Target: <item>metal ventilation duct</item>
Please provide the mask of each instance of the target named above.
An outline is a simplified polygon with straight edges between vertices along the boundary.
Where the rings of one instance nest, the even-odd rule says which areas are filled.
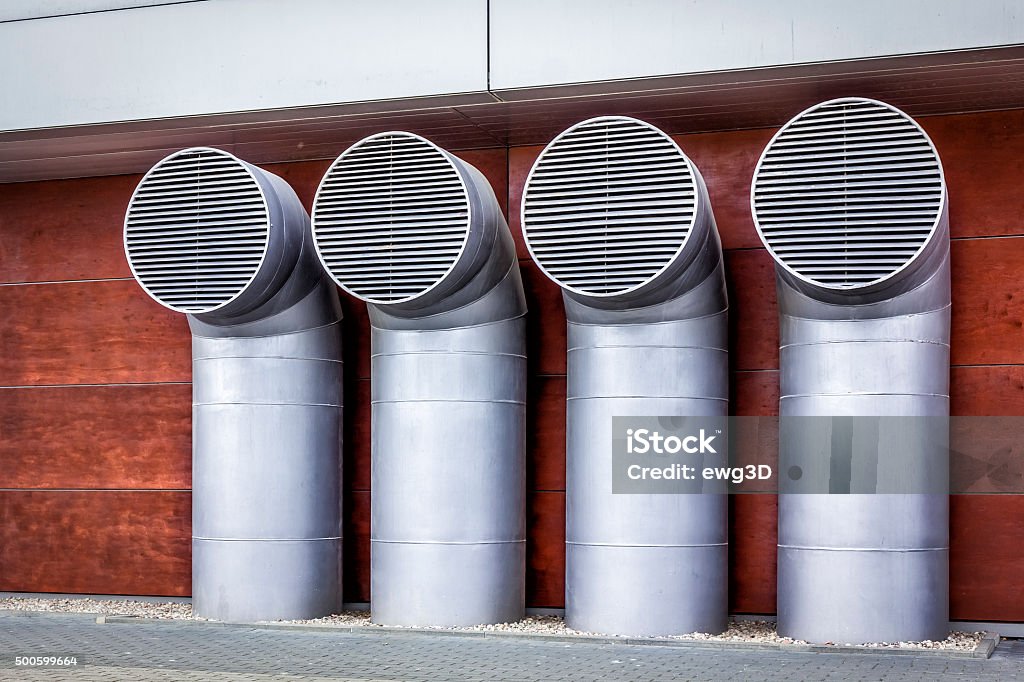
[[[925,132],[903,112],[878,101],[846,97],[817,105],[796,116],[771,140],[756,169],[752,187],[752,207],[758,231],[776,262],[781,332],[781,416],[948,416],[950,293],[949,244],[946,190],[938,154]],[[937,494],[787,494],[779,498],[778,626],[781,634],[810,641],[858,642],[942,639],[948,631],[948,496]],[[905,445],[894,440],[887,444],[883,434],[880,448]],[[925,478],[933,474],[923,469],[915,475]]]
[[[512,237],[488,182],[476,169],[415,134],[390,132],[367,137],[344,152],[327,172],[317,192],[313,212],[313,233],[321,261],[341,288],[367,302],[372,329],[371,609],[374,622],[401,625],[459,626],[517,620],[523,616],[525,597],[525,299]]]
[[[545,148],[528,176],[523,196],[522,223],[529,251],[542,270],[562,288],[568,324],[566,620],[577,630],[640,636],[723,631],[727,613],[727,498],[720,494],[612,494],[612,416],[723,416],[728,413],[727,300],[720,243],[704,182],[698,171],[670,137],[648,123],[625,117],[600,117],[581,122],[562,133]]]
[[[190,148],[168,156],[145,175],[129,202],[124,231],[125,252],[136,280],[160,304],[187,315],[193,338],[193,606],[198,616],[223,620],[246,621],[310,618],[335,613],[341,606],[341,535],[340,502],[341,375],[340,310],[337,293],[317,262],[305,211],[291,188],[282,179],[214,148]]]

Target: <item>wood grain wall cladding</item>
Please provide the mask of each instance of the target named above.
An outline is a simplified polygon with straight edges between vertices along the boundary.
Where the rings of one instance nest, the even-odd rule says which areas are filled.
[[[729,571],[730,593],[730,613],[773,614],[776,609],[777,499],[776,495],[760,494],[730,495]]]
[[[369,602],[371,597],[370,590],[370,518],[371,511],[369,491],[353,491],[345,493],[343,528],[343,589],[345,602]]]
[[[565,543],[565,497],[563,492],[534,492],[527,495],[527,569],[526,582],[527,606],[537,608],[564,608]]]
[[[0,186],[0,282],[5,283],[131,277],[130,271],[123,255],[122,236],[124,214],[131,195],[141,175],[104,178],[6,184]]]
[[[344,399],[344,435],[343,444],[344,490],[349,491],[369,491],[371,476],[371,389],[369,380],[346,377],[344,381],[345,390]]]
[[[1020,190],[1024,177],[1024,109],[977,114],[924,117],[918,120],[932,138],[941,158],[948,187],[951,230],[953,237],[1024,234],[1024,194]]]
[[[531,377],[528,381],[528,399],[526,407],[527,455],[527,491],[565,491],[566,415],[566,380],[564,376]]]
[[[191,485],[191,385],[92,386],[0,389],[0,488],[127,489],[189,489]]]
[[[950,499],[950,617],[954,620],[997,621],[1024,622],[1024,582],[1021,578],[1024,562],[1024,495],[953,495]]]
[[[1024,364],[1024,292],[1021,287],[1021,278],[1024,271],[1024,236],[989,239],[954,240],[951,245],[953,313],[952,317],[951,362],[955,365],[994,364]]]
[[[755,249],[726,251],[725,258],[729,303],[730,347],[730,363],[733,370],[757,370],[778,368],[778,350],[779,340],[774,261],[764,248]]]
[[[776,129],[757,129],[722,133],[711,133],[674,136],[675,141],[698,168],[707,185],[711,204],[724,249],[761,248],[762,243],[756,232],[750,210],[750,190],[754,169],[761,154],[774,134]]]
[[[1024,366],[1016,365],[951,367],[951,414],[957,416],[1017,416],[1024,415]]]
[[[185,492],[94,491],[0,491],[0,545],[3,549],[0,591],[15,591],[99,594],[189,596],[191,587],[191,494]]]
[[[564,375],[566,371],[567,344],[566,339],[566,323],[561,288],[546,276],[531,259],[520,259],[519,263],[522,274],[528,309],[527,322],[527,353],[528,371],[530,375]]]
[[[509,225],[517,247],[517,252],[520,258],[529,260],[530,256],[523,237],[521,222],[521,210],[522,196],[526,179],[532,167],[544,146],[510,147],[508,154],[508,215]]]
[[[164,308],[149,298],[133,280],[112,280],[101,282],[78,282],[47,285],[0,286],[0,386],[166,382],[190,382],[191,372],[190,334],[185,316]]]
[[[761,371],[735,371],[731,373],[730,400],[730,414],[738,416],[777,416],[779,405],[779,375],[778,370],[765,370]]]
[[[343,310],[342,333],[344,371],[346,378],[370,379],[370,358],[371,354],[370,325],[366,303],[339,289],[340,298]]]

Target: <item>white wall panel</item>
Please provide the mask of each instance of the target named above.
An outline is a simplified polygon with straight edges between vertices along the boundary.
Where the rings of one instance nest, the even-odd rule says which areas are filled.
[[[494,90],[840,60],[954,50],[1024,43],[1024,3],[1017,0],[491,0],[491,86]]]
[[[10,130],[412,97],[487,90],[486,0],[288,0],[210,0],[150,7],[0,23],[0,94],[0,130]]]

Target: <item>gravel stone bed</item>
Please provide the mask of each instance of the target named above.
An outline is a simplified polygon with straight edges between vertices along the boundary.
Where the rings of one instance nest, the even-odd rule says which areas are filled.
[[[85,598],[68,598],[60,599],[7,597],[0,599],[0,610],[47,612],[86,613],[105,615],[120,615],[162,619],[205,620],[193,616],[191,604],[185,603],[166,603],[125,600],[100,600]],[[774,623],[769,621],[737,620],[730,623],[726,632],[716,635],[697,633],[660,638],[670,640],[756,643],[761,644],[807,644],[803,641],[778,636]],[[594,636],[601,633],[580,632],[567,627],[561,616],[529,616],[518,622],[455,628],[429,627],[415,629],[453,630],[483,632],[511,632],[531,634]],[[953,632],[943,641],[869,643],[865,645],[870,648],[956,650],[970,651],[977,647],[983,636],[981,632],[969,633]],[[318,619],[283,621],[279,623],[343,627],[384,627],[371,621],[369,612],[347,611]]]
[[[171,602],[166,603],[128,600],[100,600],[88,598],[64,598],[60,599],[46,598],[0,597],[0,610],[7,610],[41,612],[84,613],[103,615],[120,615],[141,617],[186,620],[190,619],[203,620],[193,617],[191,604]]]

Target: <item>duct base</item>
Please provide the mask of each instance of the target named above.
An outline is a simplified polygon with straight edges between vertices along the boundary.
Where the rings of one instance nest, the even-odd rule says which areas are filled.
[[[575,630],[605,634],[642,637],[678,635],[696,632],[722,633],[727,625],[727,591],[728,545],[694,546],[665,546],[661,547],[567,544],[566,568],[566,624]]]
[[[512,622],[523,618],[525,598],[525,541],[471,544],[415,543],[371,541],[371,613],[373,622],[384,625],[453,627]]]
[[[948,637],[948,549],[903,551],[820,549],[780,547],[778,557],[778,631],[780,635],[815,643],[857,644],[875,642],[939,640]]]
[[[342,538],[306,540],[220,540],[193,538],[193,607],[196,616],[224,621],[245,622],[318,618],[340,611],[342,604],[341,557]]]

